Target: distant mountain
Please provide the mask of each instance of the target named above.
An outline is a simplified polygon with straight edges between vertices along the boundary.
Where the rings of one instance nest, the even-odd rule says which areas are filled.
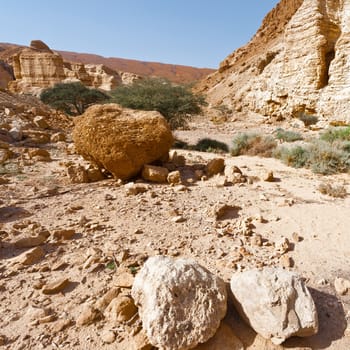
[[[85,64],[102,64],[114,70],[133,73],[144,76],[154,76],[163,77],[173,82],[186,83],[200,80],[215,71],[213,69],[205,68],[199,68],[188,66],[172,64],[166,64],[155,62],[148,62],[110,57],[105,57],[93,54],[53,50],[61,54],[65,61],[84,63]],[[19,50],[24,47],[16,44],[0,43],[0,59],[6,60],[11,56],[19,51]]]

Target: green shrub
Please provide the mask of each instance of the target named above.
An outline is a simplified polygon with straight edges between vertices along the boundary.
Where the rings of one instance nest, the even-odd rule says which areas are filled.
[[[180,85],[175,85],[165,79],[157,78],[149,78],[137,81],[130,85],[122,85],[116,88],[111,94],[113,101],[125,107],[140,110],[154,110],[159,112],[166,118],[172,129],[180,128],[185,126],[190,116],[201,112],[201,106],[205,105],[205,100],[203,96],[194,94],[188,86]]]
[[[231,150],[231,153],[233,156],[244,155],[242,154],[254,156],[256,155],[264,157],[271,157],[273,154],[277,146],[277,144],[274,138],[270,136],[255,134],[253,133],[249,134],[245,133],[241,133],[234,137]]]
[[[227,144],[213,139],[208,138],[204,138],[204,139],[199,140],[195,146],[192,148],[195,150],[205,152],[225,152],[225,153],[229,151]]]
[[[307,114],[302,112],[298,114],[298,119],[302,121],[306,127],[316,124],[318,121],[318,117],[313,115]]]
[[[350,141],[350,127],[334,127],[321,134],[320,139],[324,141],[331,142],[333,142],[337,140],[348,141]]]
[[[91,105],[104,102],[108,100],[109,96],[102,92],[96,89],[90,89],[86,87],[80,82],[76,82],[72,83],[60,83],[51,88],[46,89],[41,93],[40,98],[42,102],[49,105],[53,108],[60,110],[69,115],[79,115],[83,113]]]
[[[277,158],[287,165],[290,166],[297,168],[305,167],[307,164],[309,156],[309,154],[308,150],[300,146],[295,146],[297,147],[281,147],[277,149],[274,155]]]
[[[292,142],[300,140],[304,139],[303,138],[301,134],[296,132],[292,131],[285,130],[281,128],[278,128],[275,132],[275,138],[284,142]]]

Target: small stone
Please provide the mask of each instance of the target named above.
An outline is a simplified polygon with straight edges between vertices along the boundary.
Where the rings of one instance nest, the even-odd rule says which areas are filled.
[[[172,218],[172,221],[175,223],[182,223],[186,221],[186,217],[185,219],[184,217],[180,215],[178,216],[174,216],[176,217]]]
[[[295,243],[301,242],[299,241],[302,241],[302,237],[301,236],[300,237],[298,233],[294,232],[293,231],[292,238]]]
[[[55,239],[60,240],[68,240],[72,238],[75,234],[77,232],[73,229],[61,229],[63,230],[58,230],[54,231],[53,236]]]
[[[49,127],[48,123],[47,122],[45,117],[43,116],[36,116],[33,121],[34,121],[34,124],[38,127],[44,129],[48,129]]]
[[[61,332],[62,331],[67,328],[73,324],[72,320],[68,319],[60,319],[56,321],[52,327],[52,331],[55,333]]]
[[[69,165],[67,169],[67,174],[72,184],[73,183],[88,183],[89,181],[88,175],[86,169],[81,165]]]
[[[206,168],[206,173],[208,177],[218,174],[224,171],[225,167],[225,160],[222,158],[214,158],[207,163]]]
[[[293,259],[290,256],[286,255],[282,255],[280,259],[280,264],[282,267],[287,268],[293,267],[294,263]]]
[[[26,237],[19,239],[13,243],[16,248],[30,248],[42,245],[46,240],[48,238],[43,235],[38,235],[36,236],[32,236]]]
[[[120,289],[118,288],[112,288],[107,292],[96,302],[95,307],[97,309],[102,312],[104,311],[111,302],[114,299],[119,295],[120,291]]]
[[[116,334],[112,331],[108,330],[104,330],[100,335],[101,339],[104,343],[109,344],[113,343],[116,339]]]
[[[222,220],[227,219],[234,218],[237,216],[237,212],[238,212],[240,208],[235,206],[219,203],[217,203],[214,207],[214,215],[216,220]]]
[[[0,346],[2,346],[6,345],[7,339],[5,335],[0,335]]]
[[[335,288],[337,293],[340,295],[345,295],[350,293],[350,280],[347,280],[343,278],[338,277],[335,279],[334,286]]]
[[[109,319],[117,325],[118,323],[127,321],[129,320],[136,314],[137,310],[132,298],[129,297],[124,295],[119,295],[117,298],[113,299],[106,309],[106,313],[109,315]]]
[[[43,293],[48,295],[55,294],[56,294],[62,291],[70,282],[68,278],[61,278],[59,279],[58,279],[45,285],[42,290]]]
[[[275,179],[274,175],[272,171],[269,171],[265,173],[265,175],[264,173],[262,177],[263,181],[268,182],[274,182],[275,180]]]
[[[45,254],[44,250],[40,247],[35,247],[30,250],[23,253],[13,260],[15,263],[17,262],[23,265],[30,265],[34,264],[39,261],[43,258]]]
[[[99,311],[93,307],[89,306],[87,306],[82,312],[77,319],[76,322],[77,325],[80,326],[88,325],[93,323],[99,319],[100,319],[101,315]]]
[[[148,186],[143,184],[136,183],[130,182],[125,185],[125,187],[127,195],[138,195],[138,194],[146,192],[148,190]]]
[[[181,175],[179,171],[173,171],[169,173],[167,177],[167,182],[170,184],[181,184],[182,182]]]
[[[176,167],[181,167],[185,166],[186,160],[184,156],[178,154],[175,150],[171,150],[169,153],[169,162],[173,163]]]
[[[149,165],[144,165],[142,172],[142,175],[143,179],[147,180],[147,181],[159,183],[163,183],[167,182],[167,179],[169,172],[167,168],[157,166]]]
[[[115,280],[114,284],[116,287],[127,288],[131,288],[134,282],[134,277],[131,273],[125,272],[123,272],[119,274],[117,270],[117,274],[118,274]]]
[[[278,253],[283,254],[289,251],[290,249],[290,245],[289,240],[285,237],[283,237],[280,241],[276,242],[275,243],[275,248]]]
[[[254,234],[256,235],[252,236],[250,241],[252,245],[260,247],[262,246],[263,242],[262,236],[259,234]]]
[[[66,141],[66,135],[64,133],[60,132],[53,134],[50,139],[52,143],[53,142],[61,142]]]

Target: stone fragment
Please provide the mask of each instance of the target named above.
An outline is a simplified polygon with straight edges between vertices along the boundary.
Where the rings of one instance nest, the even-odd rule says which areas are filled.
[[[56,294],[62,291],[70,282],[68,278],[60,278],[58,279],[53,281],[43,286],[42,293],[50,295],[52,294]]]
[[[185,166],[186,162],[186,160],[184,156],[178,154],[175,150],[171,150],[169,153],[169,162],[173,163],[175,166],[176,167],[181,167]]]
[[[336,292],[340,295],[345,295],[350,293],[350,280],[348,280],[343,278],[337,277],[334,282],[334,286],[336,290]]]
[[[159,183],[163,183],[167,182],[167,177],[169,172],[167,168],[157,166],[149,165],[144,165],[142,172],[142,175],[143,179],[147,180],[147,181]]]
[[[58,142],[62,142],[66,141],[66,135],[62,132],[59,132],[52,134],[50,140],[50,141],[55,143]]]
[[[77,232],[73,229],[63,229],[59,230],[55,230],[53,233],[53,237],[58,240],[67,240],[71,239],[75,234]]]
[[[88,306],[84,308],[84,309],[78,317],[76,321],[76,324],[79,326],[83,326],[91,324],[100,319],[101,315],[101,314],[98,310],[91,306]]]
[[[13,242],[14,246],[17,248],[30,248],[38,246],[43,244],[47,239],[48,238],[44,235],[40,235],[40,234],[36,236],[30,236],[21,238]]]
[[[31,265],[36,263],[41,260],[44,256],[45,254],[44,250],[40,247],[35,247],[23,253],[16,258],[14,260],[15,264],[17,262],[23,265]]]
[[[110,344],[116,341],[116,336],[115,332],[108,330],[103,330],[100,335],[101,339],[104,342],[102,343]]]
[[[113,287],[107,292],[99,299],[97,301],[95,304],[95,308],[102,312],[104,311],[114,298],[115,299],[119,294],[121,289]]]
[[[108,316],[109,319],[117,325],[118,323],[127,321],[131,319],[136,313],[137,309],[132,298],[129,297],[125,295],[119,295],[119,296],[112,300],[111,302],[106,309],[105,312]]]
[[[36,116],[33,121],[34,121],[34,124],[38,127],[44,129],[48,129],[49,127],[49,125],[46,120],[46,117],[42,116]]]
[[[224,282],[194,261],[182,259],[174,259],[163,256],[156,256],[148,259],[136,277],[132,290],[132,295],[139,310],[139,314],[145,331],[152,345],[164,349],[190,349],[210,339],[216,332],[219,327],[221,319],[226,315],[227,301],[226,288]]]
[[[205,170],[208,177],[218,174],[224,171],[225,167],[225,160],[222,158],[214,158],[207,163],[206,168]]]
[[[165,119],[158,112],[150,111],[138,111],[127,109],[123,109],[119,106],[115,104],[93,105],[82,116],[75,118],[75,127],[73,133],[73,138],[77,152],[88,160],[93,162],[100,168],[106,168],[115,178],[126,180],[138,174],[142,169],[145,164],[149,164],[167,155],[173,142],[173,138],[172,133]]]
[[[154,348],[150,343],[150,342],[148,338],[143,329],[141,329],[141,331],[136,333],[136,334],[131,335],[120,344],[121,348],[121,349],[134,350],[153,350]]]
[[[176,170],[169,173],[167,177],[167,181],[170,185],[171,184],[177,185],[182,183],[182,181],[180,172]]]
[[[142,193],[147,192],[148,188],[148,186],[144,184],[130,182],[125,185],[125,187],[127,195],[136,195]]]
[[[282,239],[276,242],[275,243],[275,248],[278,253],[283,254],[289,251],[290,249],[290,244],[288,238],[284,237]]]
[[[268,182],[274,182],[275,180],[274,176],[273,171],[268,171],[264,173],[263,173],[262,177],[263,181]]]
[[[81,165],[69,165],[67,169],[67,174],[69,178],[72,183],[88,183],[89,181],[88,175],[86,169]]]
[[[220,220],[236,218],[238,215],[238,211],[241,209],[238,207],[226,204],[218,203],[213,208],[215,218],[216,220]]]
[[[306,337],[316,334],[318,330],[318,324],[317,311],[311,295],[301,278],[295,273],[278,268],[265,268],[262,270],[254,269],[239,273],[235,273],[232,277],[230,283],[235,305],[238,311],[241,315],[252,327],[255,331],[267,339],[271,339],[274,344],[280,344],[290,337],[295,336]]]
[[[33,158],[37,160],[44,161],[50,161],[51,159],[50,153],[47,150],[38,148],[36,149],[32,149],[28,151],[28,154],[31,159],[33,159]]]
[[[134,276],[130,273],[125,271],[121,271],[121,273],[118,268],[117,272],[117,276],[115,280],[114,279],[114,284],[116,287],[125,288],[131,288],[134,282]]]

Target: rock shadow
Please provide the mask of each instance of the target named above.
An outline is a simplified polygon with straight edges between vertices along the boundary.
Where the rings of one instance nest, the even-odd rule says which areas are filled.
[[[5,223],[15,221],[21,218],[27,217],[31,216],[31,213],[24,209],[20,207],[12,206],[7,206],[9,207],[4,207],[0,208],[0,223]]]

